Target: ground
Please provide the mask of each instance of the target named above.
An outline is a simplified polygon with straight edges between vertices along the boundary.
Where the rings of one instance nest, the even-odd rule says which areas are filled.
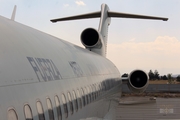
[[[180,93],[168,93],[162,92],[156,93],[152,92],[154,93],[151,93],[147,92],[149,93],[145,92],[143,93],[123,93],[122,96],[125,97],[130,97],[134,96],[139,97],[151,97],[166,98],[180,98]]]

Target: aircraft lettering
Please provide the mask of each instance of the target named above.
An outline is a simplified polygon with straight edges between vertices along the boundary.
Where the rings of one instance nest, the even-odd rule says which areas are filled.
[[[39,58],[27,57],[27,58],[31,65],[33,69],[36,74],[36,75],[40,82],[40,80],[46,81],[57,80],[61,79],[61,76],[59,71],[52,60],[50,59]]]
[[[53,64],[51,65],[52,67],[53,73],[55,74],[53,74],[55,78],[55,80],[61,79],[60,78],[60,73],[56,66],[55,65],[51,59],[50,61],[52,62],[49,62]],[[55,71],[54,72],[54,70],[55,70]]]
[[[76,62],[72,61],[69,62],[69,63],[74,72],[76,76],[81,77],[79,76],[83,76],[83,73],[80,67]]]

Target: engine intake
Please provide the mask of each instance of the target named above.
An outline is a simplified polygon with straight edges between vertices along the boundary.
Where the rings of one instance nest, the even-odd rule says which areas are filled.
[[[144,71],[140,70],[135,70],[131,72],[128,79],[128,86],[131,91],[139,93],[143,92],[147,87],[149,82],[149,77],[148,76]]]
[[[99,39],[100,39],[100,37],[98,31],[92,28],[88,28],[84,30],[81,35],[81,40],[82,44],[86,47],[98,47],[100,44],[101,43]]]

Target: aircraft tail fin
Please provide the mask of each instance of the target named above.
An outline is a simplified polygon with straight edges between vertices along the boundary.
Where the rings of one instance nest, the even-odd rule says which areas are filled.
[[[13,11],[11,18],[11,20],[13,20],[14,22],[15,18],[16,10],[16,6],[15,4]]]
[[[111,17],[128,18],[145,19],[160,20],[167,21],[168,19],[169,18],[158,17],[142,15],[133,14],[123,13],[109,11],[109,9],[107,5],[106,4],[102,4],[101,9],[101,11],[90,13],[79,15],[67,17],[55,19],[52,19],[51,22],[66,21],[70,20],[87,19],[92,18],[96,18],[100,17],[100,21],[98,31],[100,35],[99,38],[100,41],[95,42],[97,43],[101,43],[100,45],[98,44],[98,47],[94,45],[86,47],[88,49],[91,51],[93,51],[103,56],[106,56],[107,43],[108,27],[109,26],[111,21]],[[102,47],[99,47],[100,46]]]

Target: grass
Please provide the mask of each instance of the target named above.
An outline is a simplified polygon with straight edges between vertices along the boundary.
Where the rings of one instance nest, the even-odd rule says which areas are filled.
[[[151,80],[150,79],[149,84],[168,84],[168,80]],[[173,80],[172,84],[180,84],[180,82],[175,81],[175,83]]]

